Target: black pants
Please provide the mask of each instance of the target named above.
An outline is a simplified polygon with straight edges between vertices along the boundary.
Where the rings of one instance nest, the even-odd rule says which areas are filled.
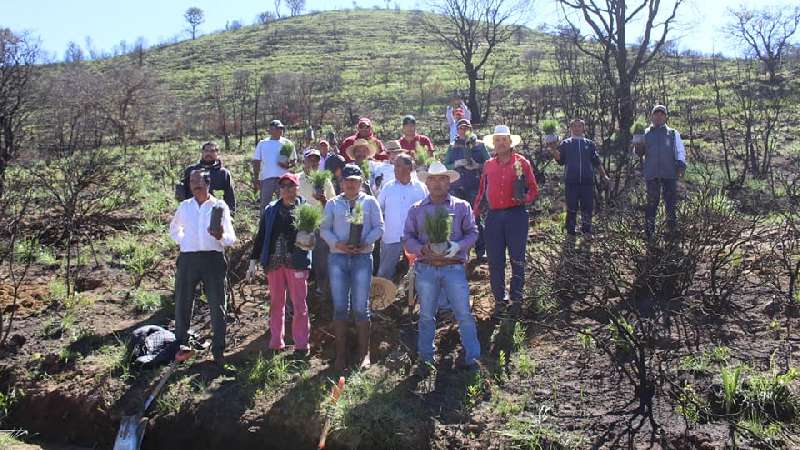
[[[663,196],[667,221],[666,219],[667,226],[670,231],[674,231],[677,226],[677,216],[676,212],[677,200],[677,179],[656,178],[654,179],[646,180],[647,196],[647,203],[645,213],[645,232],[648,237],[653,236],[655,229],[655,223],[657,212],[661,197]]]
[[[224,353],[226,328],[225,315],[225,281],[227,266],[223,253],[215,251],[204,251],[202,252],[193,252],[181,253],[178,258],[175,283],[175,331],[176,341],[182,344],[186,341],[193,310],[195,289],[202,280],[210,311],[213,335],[212,342],[212,354],[219,357]]]

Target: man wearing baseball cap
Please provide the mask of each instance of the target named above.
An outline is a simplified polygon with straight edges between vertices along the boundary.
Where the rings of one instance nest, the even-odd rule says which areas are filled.
[[[370,143],[370,145],[374,147],[374,159],[379,160],[387,160],[388,156],[386,154],[384,145],[381,140],[377,138],[372,129],[371,119],[363,117],[358,120],[356,133],[346,138],[341,144],[339,148],[340,154],[344,155],[347,162],[351,162],[353,159],[348,154],[347,149],[351,146],[358,140],[365,140]]]
[[[356,327],[358,336],[359,366],[364,369],[370,365],[369,343],[370,323],[369,301],[373,266],[372,253],[375,242],[381,238],[384,230],[384,224],[380,208],[376,199],[362,191],[363,173],[356,164],[347,164],[342,171],[343,181],[343,193],[329,200],[325,206],[323,222],[320,229],[320,235],[329,246],[330,252],[328,263],[331,296],[334,308],[333,326],[335,337],[336,358],[334,366],[337,373],[342,373],[346,364],[346,342],[347,328],[351,315],[355,316]]]
[[[480,176],[485,163],[490,157],[482,141],[478,140],[476,135],[472,131],[471,121],[464,119],[458,120],[457,136],[454,142],[449,146],[444,158],[443,162],[446,167],[459,173],[459,179],[450,184],[450,193],[459,198],[470,202],[474,200],[478,192]],[[479,233],[479,237],[474,248],[478,261],[485,262],[485,248],[484,227],[478,215],[476,221]]]
[[[425,148],[428,152],[429,156],[434,156],[434,150],[430,138],[425,135],[417,134],[416,129],[416,118],[412,115],[405,115],[402,120],[402,135],[399,141],[400,147],[404,150],[408,151],[412,155],[416,152],[418,148]]]
[[[483,173],[480,180],[479,191],[474,201],[474,210],[477,215],[485,193],[489,209],[486,220],[485,229],[486,248],[489,266],[491,289],[495,299],[497,313],[502,313],[507,306],[512,306],[515,312],[521,306],[525,276],[525,253],[528,236],[528,214],[527,207],[538,197],[538,187],[531,165],[527,159],[513,150],[522,141],[520,136],[511,134],[508,125],[497,125],[493,134],[484,137],[483,142],[490,149],[495,150],[495,156],[485,163]],[[505,273],[506,250],[508,251],[511,267],[510,296],[506,296]],[[516,180],[521,177],[527,192],[516,192],[515,186]],[[510,297],[511,305],[506,301]]]
[[[292,331],[295,355],[302,358],[307,357],[309,350],[309,336],[310,324],[306,300],[308,275],[311,267],[311,252],[298,247],[295,243],[297,233],[292,214],[296,207],[304,203],[303,199],[298,196],[299,181],[297,175],[289,172],[279,177],[279,198],[268,205],[261,216],[258,233],[255,238],[247,275],[248,281],[256,274],[258,262],[264,268],[270,291],[270,317],[269,321],[270,337],[269,348],[274,351],[284,350],[285,301],[287,292],[293,306]]]
[[[677,229],[677,179],[683,177],[686,168],[685,157],[685,148],[678,131],[667,126],[667,108],[660,104],[653,107],[651,114],[651,124],[645,132],[644,145],[634,145],[634,150],[638,156],[643,157],[642,172],[646,182],[647,194],[647,203],[645,211],[645,233],[648,239],[652,238],[655,230],[655,219],[662,194],[663,196],[669,232],[674,233]]]
[[[262,212],[278,189],[278,179],[287,172],[297,159],[296,151],[291,155],[287,164],[280,161],[281,149],[284,144],[294,144],[289,140],[283,137],[285,127],[280,120],[273,120],[269,127],[269,138],[260,141],[257,145],[252,159],[253,171],[254,189],[260,192],[260,207]]]

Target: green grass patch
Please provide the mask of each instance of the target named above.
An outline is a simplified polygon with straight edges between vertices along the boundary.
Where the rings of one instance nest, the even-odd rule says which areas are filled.
[[[155,292],[138,289],[132,293],[131,298],[134,309],[137,313],[145,313],[154,312],[160,309],[162,306],[161,296]]]

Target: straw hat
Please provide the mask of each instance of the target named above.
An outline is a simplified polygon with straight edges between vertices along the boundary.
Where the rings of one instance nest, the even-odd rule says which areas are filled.
[[[376,144],[372,143],[366,139],[356,139],[353,144],[346,149],[346,153],[350,159],[355,160],[354,149],[358,147],[365,147],[368,149],[368,153],[366,159],[372,158],[377,152],[377,148]]]
[[[451,183],[454,182],[460,178],[460,174],[453,170],[448,170],[445,165],[438,161],[435,161],[428,167],[427,171],[420,172],[418,175],[419,180],[424,182],[428,176],[448,175]]]
[[[397,288],[393,282],[385,278],[373,276],[372,279],[370,297],[370,308],[373,310],[383,310],[394,302]]]
[[[387,153],[398,152],[403,152],[404,150],[401,146],[398,140],[390,140],[386,142],[385,143],[385,149]]]
[[[512,148],[520,144],[521,140],[521,136],[517,135],[511,135],[509,126],[503,125],[496,125],[493,134],[484,136],[483,141],[484,145],[489,149],[494,149],[494,136],[509,136],[511,140],[511,146]]]

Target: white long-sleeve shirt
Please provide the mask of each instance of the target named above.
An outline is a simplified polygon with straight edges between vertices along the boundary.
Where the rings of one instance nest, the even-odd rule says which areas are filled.
[[[428,196],[427,186],[418,180],[413,179],[407,184],[403,184],[395,179],[385,185],[378,195],[378,203],[384,215],[384,227],[383,242],[389,244],[401,242],[408,212],[413,204],[424,199]]]
[[[216,251],[223,252],[223,248],[232,245],[236,239],[229,208],[223,200],[211,196],[201,205],[193,198],[185,200],[180,203],[170,224],[170,236],[180,247],[180,252]],[[223,230],[222,240],[218,240],[208,232],[213,206],[223,206],[222,226]]]
[[[455,140],[457,136],[457,121],[453,115],[453,106],[448,106],[446,110],[446,118],[448,123],[449,129],[450,141],[451,145]],[[464,112],[464,119],[471,120],[471,112],[464,102],[462,100],[460,107]]]

